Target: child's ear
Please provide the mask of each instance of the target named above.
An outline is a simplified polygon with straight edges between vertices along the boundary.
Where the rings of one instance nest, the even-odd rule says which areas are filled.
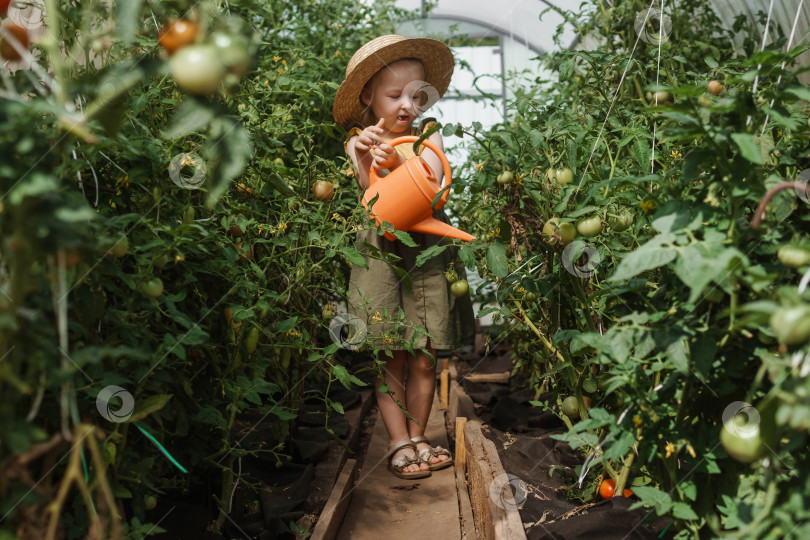
[[[371,93],[368,87],[364,87],[361,92],[360,96],[361,100],[366,106],[370,105],[371,99]]]

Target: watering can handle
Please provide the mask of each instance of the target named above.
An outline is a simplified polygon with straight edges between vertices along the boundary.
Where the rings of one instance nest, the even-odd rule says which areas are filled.
[[[423,140],[421,144],[426,146],[434,152],[440,159],[443,166],[445,177],[445,187],[450,186],[452,182],[450,166],[445,154],[438,148],[436,144],[428,140]],[[416,136],[403,136],[386,143],[393,147],[405,143],[413,143],[420,138]],[[369,180],[369,187],[374,185],[377,181],[381,179],[378,175],[376,170],[372,165],[370,169]],[[442,207],[447,201],[449,194],[449,189],[444,191],[436,207],[438,209]]]

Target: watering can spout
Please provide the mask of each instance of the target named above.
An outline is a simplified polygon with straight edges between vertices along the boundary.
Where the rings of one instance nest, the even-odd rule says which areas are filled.
[[[409,226],[411,231],[424,233],[442,237],[454,238],[469,242],[473,240],[475,237],[435,218],[430,217],[422,221]]]

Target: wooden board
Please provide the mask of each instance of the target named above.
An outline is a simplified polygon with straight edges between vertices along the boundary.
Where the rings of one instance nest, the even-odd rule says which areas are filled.
[[[450,384],[450,394],[447,414],[452,427],[454,426],[456,417],[464,417],[470,420],[477,419],[474,405],[472,400],[457,382],[453,381]]]
[[[351,499],[352,490],[356,481],[358,468],[356,459],[348,459],[345,464],[318,520],[310,540],[334,540]]]
[[[473,382],[492,383],[509,384],[510,372],[503,372],[501,373],[473,373],[463,377],[468,381]]]
[[[461,527],[461,536],[463,540],[473,540],[478,538],[476,533],[473,513],[466,479],[464,471],[456,468],[456,486],[459,503],[459,516]]]
[[[507,477],[494,444],[482,434],[480,421],[468,421],[464,428],[464,437],[466,452],[467,477],[475,524],[479,540],[525,540],[526,538],[521,519],[513,498],[510,494],[511,489],[506,481]]]

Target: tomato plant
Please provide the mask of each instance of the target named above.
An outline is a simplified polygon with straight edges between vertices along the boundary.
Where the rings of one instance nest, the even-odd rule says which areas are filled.
[[[622,492],[632,476],[635,505],[671,518],[677,538],[707,538],[729,533],[739,537],[774,538],[796,527],[803,531],[810,490],[798,477],[810,474],[807,431],[810,422],[795,415],[810,414],[810,381],[796,366],[806,366],[810,337],[806,307],[810,294],[801,284],[804,254],[779,247],[804,245],[808,207],[789,182],[810,166],[807,91],[803,75],[784,69],[809,47],[783,38],[761,48],[762,21],[740,16],[733,25],[723,26],[707,0],[687,0],[669,13],[673,30],[667,43],[650,46],[631,30],[644,5],[629,0],[556,10],[601,45],[549,54],[541,64],[558,75],[554,86],[518,89],[507,104],[508,118],[491,129],[455,124],[444,126],[443,133],[474,137],[467,168],[469,198],[452,198],[448,204],[464,229],[477,237],[464,263],[495,283],[483,313],[497,312],[507,323],[497,328],[496,338],[511,341],[520,352],[515,369],[536,392],[532,405],[560,413],[568,431],[552,437],[567,442],[588,460],[587,476],[612,479]],[[763,404],[769,395],[775,412],[761,426],[772,425],[776,443],[748,465],[721,451],[724,407],[735,401]],[[501,162],[526,173],[521,181],[497,190],[490,189]],[[579,417],[582,393],[593,394],[595,404]],[[560,182],[558,169],[574,170],[578,181]],[[730,46],[732,34],[739,37],[740,49]],[[785,272],[785,262],[800,272]]]
[[[57,520],[57,537],[79,538],[92,529],[99,538],[144,537],[157,531],[145,513],[166,492],[168,500],[195,485],[209,485],[200,495],[219,508],[240,490],[234,433],[245,415],[266,416],[267,444],[262,456],[281,465],[293,457],[293,438],[308,385],[363,385],[345,367],[322,312],[344,300],[350,265],[364,262],[354,245],[356,231],[373,227],[357,206],[355,180],[345,174],[348,164],[330,113],[334,95],[323,82],[339,80],[353,51],[380,32],[394,33],[393,22],[404,14],[387,1],[367,5],[348,0],[291,5],[280,1],[211,2],[85,2],[40,2],[47,11],[45,33],[34,54],[36,73],[5,67],[0,102],[0,143],[4,148],[0,174],[3,196],[0,213],[0,322],[0,348],[9,352],[0,362],[0,506],[12,512],[0,522],[0,537],[14,535],[19,524]],[[117,383],[133,396],[136,410],[129,422],[113,422],[100,415],[95,401],[103,387]],[[20,498],[31,486],[19,479],[36,474],[50,458],[36,452],[51,440],[65,456],[51,471],[43,496]],[[317,178],[339,186],[328,205],[312,201],[311,184]],[[197,29],[164,33],[159,43],[154,28],[179,18],[192,20]],[[17,324],[18,314],[54,324]],[[212,530],[229,521],[227,512],[217,512]],[[337,410],[323,395],[322,405],[328,417]],[[83,482],[92,503],[88,504],[74,484]],[[58,504],[55,495],[63,487],[67,497]],[[168,37],[181,38],[183,44],[169,45]],[[24,457],[28,465],[9,467]],[[6,476],[13,469],[24,476]]]

